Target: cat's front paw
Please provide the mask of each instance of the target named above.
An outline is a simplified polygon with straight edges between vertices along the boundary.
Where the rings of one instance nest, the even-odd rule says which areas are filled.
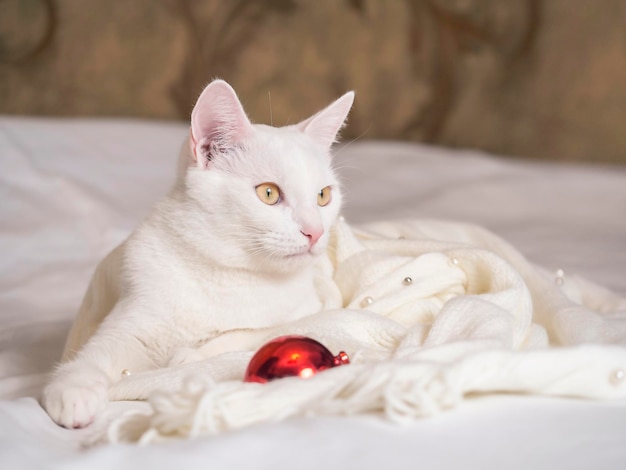
[[[59,369],[44,389],[41,403],[49,415],[57,424],[67,428],[82,428],[92,423],[98,413],[103,410],[108,400],[107,395],[110,381],[104,372],[97,368],[86,366],[78,367],[73,364],[67,364]]]

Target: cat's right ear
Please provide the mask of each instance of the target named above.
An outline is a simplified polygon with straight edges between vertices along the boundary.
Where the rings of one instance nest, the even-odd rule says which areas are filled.
[[[343,126],[354,101],[355,93],[350,91],[313,116],[301,122],[296,125],[300,130],[324,147],[329,148],[337,140],[337,136],[340,130]]]
[[[233,88],[226,82],[222,80],[213,80],[202,92],[191,114],[191,129],[190,144],[192,154],[199,168],[205,169],[216,154],[223,153],[234,147],[252,132],[253,128]]]

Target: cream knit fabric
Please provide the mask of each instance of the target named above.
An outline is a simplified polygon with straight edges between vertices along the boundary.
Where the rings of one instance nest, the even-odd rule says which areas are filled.
[[[626,301],[602,288],[567,274],[556,276],[528,263],[514,248],[490,232],[472,225],[434,221],[413,221],[373,224],[356,230],[342,220],[336,226],[330,250],[334,273],[334,285],[319,285],[327,311],[275,328],[223,337],[231,352],[176,369],[161,369],[122,380],[112,388],[110,399],[148,398],[151,413],[129,413],[111,424],[107,437],[113,441],[153,441],[174,437],[212,434],[296,415],[347,414],[379,412],[395,421],[410,420],[456,406],[467,394],[504,392],[594,398],[626,397]],[[328,370],[309,379],[287,378],[260,385],[240,381],[253,351],[269,339],[286,334],[303,334],[318,340],[334,353],[344,350],[351,356],[351,364]]]

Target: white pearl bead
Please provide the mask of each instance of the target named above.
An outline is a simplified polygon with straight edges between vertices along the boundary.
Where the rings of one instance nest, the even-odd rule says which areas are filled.
[[[403,279],[403,284],[406,286],[411,285],[413,281],[411,277],[408,276]]]
[[[450,260],[453,265],[457,265],[459,264],[459,260],[456,258],[451,258],[451,260]]]
[[[360,306],[361,304],[361,307],[366,307],[372,304],[374,300],[373,299],[372,297],[368,296],[362,299]]]
[[[562,286],[564,283],[564,278],[563,280],[564,274],[564,273],[563,269],[558,269],[556,272],[556,276],[555,281],[557,285]]]
[[[622,369],[616,369],[610,374],[609,381],[612,385],[618,386],[619,385],[623,382],[626,377],[626,372]]]
[[[124,377],[128,377],[132,375],[131,371],[128,369],[123,369],[121,372],[121,376]]]

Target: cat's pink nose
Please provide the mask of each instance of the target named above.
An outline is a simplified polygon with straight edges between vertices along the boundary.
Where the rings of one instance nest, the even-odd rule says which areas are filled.
[[[306,236],[309,240],[309,243],[310,247],[313,247],[321,237],[323,235],[324,231],[323,229],[316,229],[306,228],[302,230],[301,229],[301,233]]]

